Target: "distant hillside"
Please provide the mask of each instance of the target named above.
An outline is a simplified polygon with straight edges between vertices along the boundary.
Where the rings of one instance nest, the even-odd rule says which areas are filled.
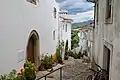
[[[82,27],[88,25],[92,22],[93,22],[93,20],[90,20],[86,21],[77,23],[73,23],[72,26],[72,28],[77,28]]]

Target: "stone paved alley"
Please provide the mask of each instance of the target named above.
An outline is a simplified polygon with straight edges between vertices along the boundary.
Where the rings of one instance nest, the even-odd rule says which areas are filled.
[[[92,73],[87,69],[91,66],[90,65],[89,63],[82,63],[82,59],[75,59],[71,57],[69,57],[69,59],[64,61],[64,65],[62,73],[63,75],[62,76],[62,80],[86,80],[86,77],[90,74]],[[59,72],[61,71],[57,71],[51,74],[52,75],[47,76],[47,80],[60,80],[60,73]],[[44,78],[40,80],[46,80]]]
[[[84,63],[83,64],[81,59],[74,59],[71,57],[70,56],[69,60],[65,61],[65,65],[66,65],[63,69],[63,80],[86,80],[86,77],[90,74],[90,70],[89,72],[88,69],[90,66],[90,64]]]

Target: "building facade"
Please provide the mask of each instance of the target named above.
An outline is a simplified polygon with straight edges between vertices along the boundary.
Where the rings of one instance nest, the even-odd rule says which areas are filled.
[[[79,28],[79,44],[80,50],[83,54],[84,51],[88,51],[88,38],[87,40],[88,32],[88,27],[82,27],[84,28]]]
[[[87,51],[89,57],[90,56],[92,55],[92,51],[93,39],[93,32],[94,22],[92,22],[90,23],[86,26],[81,28],[79,28],[79,34],[78,32],[79,38],[79,44],[80,50],[83,54],[84,51]]]
[[[60,21],[59,19],[60,26],[59,24],[60,31],[59,29],[60,35],[60,40],[62,41],[63,40],[66,46],[66,44],[67,40],[68,42],[68,46],[71,51],[71,24],[73,23],[71,23],[73,20],[69,18],[68,17],[68,12],[64,10],[60,10],[59,13],[59,17]]]
[[[64,59],[65,52],[65,48],[68,47],[68,50],[71,50],[71,24],[73,23],[71,23],[73,20],[69,18],[68,17],[68,12],[65,10],[60,10],[59,13],[59,31],[58,29],[59,33],[59,37],[60,43],[63,42],[64,44],[62,56]]]
[[[59,23],[58,15],[59,9],[58,4],[54,1],[56,0],[9,0],[11,1],[5,0],[1,0],[0,7],[1,12],[0,19],[0,37],[1,35],[0,42],[0,74],[4,74],[9,72],[13,69],[19,70],[22,67],[28,57],[32,62],[34,62],[37,67],[38,65],[39,67],[41,54],[46,54],[50,55],[55,53],[56,51],[56,45],[58,45],[58,21]]]
[[[87,0],[90,1],[95,2],[95,27],[93,31],[94,31],[93,50],[92,56],[93,54],[93,60],[103,68],[107,70],[108,72],[108,76],[109,74],[108,80],[119,80],[120,78],[120,43],[119,45],[120,39],[120,11],[119,6],[120,8],[120,0]]]

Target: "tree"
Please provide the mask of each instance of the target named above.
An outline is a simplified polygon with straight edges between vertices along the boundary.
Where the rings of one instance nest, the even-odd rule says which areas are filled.
[[[72,31],[71,34],[71,47],[72,49],[78,47],[79,45],[78,46],[79,40],[78,32],[80,31]]]

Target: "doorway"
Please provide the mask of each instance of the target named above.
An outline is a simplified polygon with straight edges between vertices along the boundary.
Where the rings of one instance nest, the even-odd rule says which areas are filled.
[[[68,40],[66,40],[65,47],[65,52],[64,59],[67,60],[68,60]]]
[[[105,46],[104,45],[104,49],[103,60],[103,70],[104,68],[107,72],[108,76],[107,75],[107,80],[109,80],[109,76],[110,68],[110,51],[111,53],[110,49]]]
[[[33,30],[30,35],[28,40],[27,49],[26,48],[27,52],[27,60],[32,62],[33,63],[37,66],[39,66],[40,62],[39,55],[39,37],[36,31],[34,30]]]
[[[35,63],[35,43],[36,43],[33,38],[32,36],[29,40],[27,48],[27,60],[32,61],[30,62]]]
[[[69,52],[68,51],[68,40],[66,40],[65,49],[65,53]]]

